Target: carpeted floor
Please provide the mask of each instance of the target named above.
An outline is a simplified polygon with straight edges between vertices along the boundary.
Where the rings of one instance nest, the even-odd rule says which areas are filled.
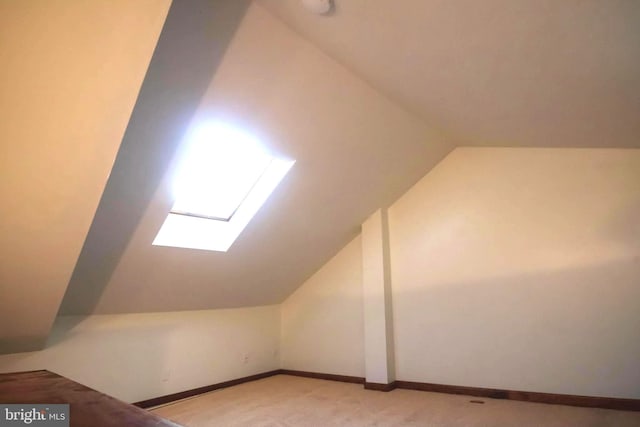
[[[522,427],[640,427],[640,413],[490,399],[406,390],[397,390],[387,393],[364,390],[361,385],[281,375],[272,377],[216,391],[151,410],[156,414],[189,427],[226,426],[276,427],[349,426],[494,427],[511,426]],[[470,403],[470,400],[481,400],[484,404]]]

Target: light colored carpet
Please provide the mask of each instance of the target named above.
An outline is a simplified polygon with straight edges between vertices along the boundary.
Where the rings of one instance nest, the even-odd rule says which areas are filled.
[[[189,427],[228,426],[274,427],[349,426],[492,427],[510,426],[524,427],[640,427],[640,412],[630,412],[490,399],[407,390],[397,390],[387,393],[364,390],[361,385],[281,375],[272,377],[216,391],[152,410],[156,414]],[[470,403],[470,400],[482,400],[484,404]]]

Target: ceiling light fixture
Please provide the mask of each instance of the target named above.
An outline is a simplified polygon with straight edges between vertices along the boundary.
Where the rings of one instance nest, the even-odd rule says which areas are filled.
[[[332,5],[332,0],[302,0],[302,3],[306,9],[315,14],[320,15],[324,15],[330,12]]]

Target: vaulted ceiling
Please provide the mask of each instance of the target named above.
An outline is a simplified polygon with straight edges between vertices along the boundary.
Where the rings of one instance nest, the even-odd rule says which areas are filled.
[[[564,1],[492,0],[428,1],[336,0],[333,12],[326,16],[311,15],[295,0],[196,0],[169,4],[168,0],[121,1],[85,4],[81,2],[0,2],[0,53],[3,59],[2,98],[2,197],[8,204],[0,219],[4,241],[0,246],[0,352],[37,348],[43,341],[56,313],[79,314],[201,309],[279,303],[358,232],[361,222],[376,208],[391,203],[457,145],[640,147],[640,26],[640,3],[631,1],[568,0]],[[296,165],[227,253],[152,246],[152,242],[172,203],[169,190],[174,156],[187,129],[210,120],[222,120],[253,133],[271,150],[297,160]]]
[[[169,2],[156,0],[96,2],[42,1],[0,2],[0,130],[0,201],[0,237],[0,352],[35,349],[42,346],[57,312],[92,220],[132,111],[139,90],[169,7]]]
[[[400,2],[380,0],[337,0],[332,14],[323,18],[309,13],[295,0],[256,0],[309,40],[395,101],[419,115],[430,125],[447,132],[464,145],[632,147],[640,147],[640,2],[629,0],[404,0]]]
[[[249,8],[228,47],[221,64],[204,91],[194,115],[185,125],[194,126],[220,119],[253,134],[271,151],[296,160],[296,164],[227,253],[156,246],[150,246],[173,203],[170,188],[172,172],[167,159],[149,158],[149,151],[157,151],[160,146],[175,147],[181,138],[138,133],[135,138],[126,136],[109,182],[65,297],[61,312],[77,314],[202,309],[279,303],[356,234],[362,221],[381,204],[390,203],[450,151],[451,145],[412,115],[389,100],[279,21],[256,3]],[[167,114],[143,120],[134,113],[127,133],[138,126],[163,129]],[[174,99],[157,99],[154,93],[145,93],[144,87],[137,104],[146,103],[145,95],[153,97],[152,105],[174,109]],[[156,189],[149,202],[140,200],[140,188]]]

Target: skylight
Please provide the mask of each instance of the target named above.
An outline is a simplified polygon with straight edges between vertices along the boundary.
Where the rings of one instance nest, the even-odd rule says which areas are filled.
[[[173,189],[174,205],[154,241],[154,245],[221,251],[227,251],[232,244],[260,208],[292,166],[295,161],[279,158],[269,153],[252,137],[235,129],[219,124],[215,124],[200,129],[189,138],[175,175]]]

